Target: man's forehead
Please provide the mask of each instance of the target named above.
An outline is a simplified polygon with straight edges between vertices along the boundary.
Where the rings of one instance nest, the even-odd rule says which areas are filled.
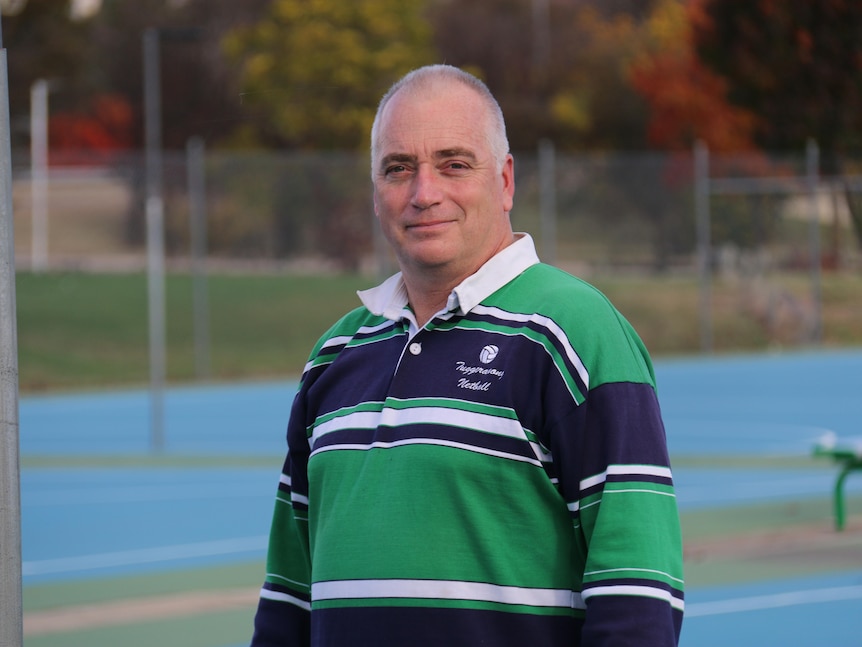
[[[385,130],[381,133],[380,146],[384,151],[389,152],[412,150],[420,150],[425,153],[436,153],[440,151],[463,149],[474,150],[482,146],[484,140],[475,129],[462,129],[455,127],[443,127],[432,129],[424,128],[418,125],[416,127],[396,130]]]
[[[379,137],[379,153],[383,156],[399,154],[445,157],[455,154],[466,155],[473,157],[481,157],[488,144],[487,139],[483,135],[484,131],[476,124],[460,124],[456,121],[448,123],[429,124],[425,122],[407,122],[384,124]]]
[[[490,155],[486,123],[487,116],[481,102],[472,90],[455,85],[437,88],[434,93],[424,89],[417,92],[402,91],[393,96],[384,109],[381,119],[377,142],[378,158],[388,158],[394,155],[404,155],[440,157],[454,151],[469,152],[472,157],[478,158]]]
[[[403,90],[392,97],[384,108],[382,116],[382,125],[394,135],[400,130],[405,130],[413,134],[417,131],[423,131],[429,137],[450,135],[459,130],[470,132],[486,119],[486,112],[482,103],[474,92],[458,86],[445,86],[435,92],[425,89],[411,92]]]

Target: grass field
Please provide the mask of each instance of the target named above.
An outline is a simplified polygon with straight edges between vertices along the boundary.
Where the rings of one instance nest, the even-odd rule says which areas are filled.
[[[147,285],[144,273],[95,274],[74,272],[18,273],[17,296],[20,390],[26,392],[145,384],[148,377]],[[216,381],[299,375],[314,341],[342,314],[359,304],[354,291],[372,286],[374,280],[365,276],[244,275],[211,275],[208,280],[211,379]],[[717,281],[712,290],[714,350],[719,353],[799,347],[806,344],[812,309],[807,301],[808,279],[803,273],[767,282]],[[605,292],[637,329],[655,357],[693,354],[700,351],[699,296],[697,279],[673,277],[651,278],[626,277],[589,279]],[[188,274],[168,274],[166,288],[168,379],[174,383],[195,380],[192,279]],[[823,278],[823,346],[835,347],[862,345],[862,276],[851,274],[825,274]]]

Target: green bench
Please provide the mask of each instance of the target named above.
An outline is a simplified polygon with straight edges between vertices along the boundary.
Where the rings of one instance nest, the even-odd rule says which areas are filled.
[[[839,465],[839,472],[834,489],[834,506],[835,526],[838,531],[842,530],[845,525],[844,483],[851,471],[862,470],[862,439],[858,439],[854,442],[849,444],[840,444],[834,435],[830,434],[819,442],[814,449],[814,456],[830,458]]]

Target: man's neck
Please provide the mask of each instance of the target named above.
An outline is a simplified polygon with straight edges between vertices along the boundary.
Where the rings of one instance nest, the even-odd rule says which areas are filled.
[[[502,240],[491,256],[480,262],[473,258],[475,265],[464,264],[439,266],[435,268],[401,263],[401,273],[408,295],[408,300],[416,318],[418,326],[422,328],[433,316],[446,306],[449,296],[455,288],[481,268],[484,263],[516,240],[515,235],[509,231],[508,235]]]
[[[445,308],[452,290],[457,286],[459,282],[441,288],[439,284],[422,286],[405,278],[405,283],[407,290],[409,303],[415,315],[418,327],[422,328],[433,316]]]

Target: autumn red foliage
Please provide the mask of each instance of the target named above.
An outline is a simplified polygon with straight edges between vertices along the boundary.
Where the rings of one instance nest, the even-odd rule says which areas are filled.
[[[672,37],[665,36],[649,53],[638,58],[630,67],[630,79],[633,86],[647,103],[650,113],[647,129],[647,137],[650,144],[662,149],[690,149],[695,140],[701,140],[712,150],[720,152],[745,151],[753,149],[753,136],[758,122],[754,113],[729,102],[727,81],[702,65],[695,52],[691,25],[705,21],[700,1],[694,0],[683,5],[665,5],[668,10],[681,13],[663,20],[662,27],[667,28],[667,23],[671,24]]]
[[[133,145],[133,128],[134,112],[128,101],[124,97],[113,94],[103,94],[94,99],[86,112],[77,113],[69,112],[60,112],[51,116],[49,120],[49,135],[51,163],[58,165],[70,165],[92,163],[104,163],[120,152],[129,150]]]

